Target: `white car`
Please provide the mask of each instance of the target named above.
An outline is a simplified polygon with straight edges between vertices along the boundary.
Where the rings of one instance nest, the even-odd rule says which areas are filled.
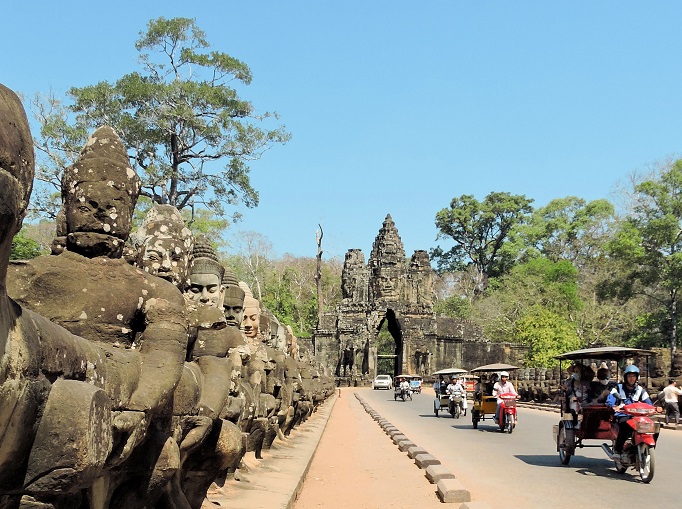
[[[390,390],[392,387],[392,377],[388,375],[379,375],[372,381],[372,387],[374,390],[381,389],[386,389]]]

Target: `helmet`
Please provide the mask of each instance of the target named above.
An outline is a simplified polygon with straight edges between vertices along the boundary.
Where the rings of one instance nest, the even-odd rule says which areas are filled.
[[[500,377],[507,377],[507,378],[509,377],[509,373],[505,371],[503,371],[500,373]]]
[[[451,378],[453,379],[451,380],[456,380],[457,378],[456,374],[455,376],[454,374]]]
[[[626,377],[629,373],[633,373],[638,377],[640,372],[639,368],[637,366],[633,365],[628,365],[625,369],[622,376]]]

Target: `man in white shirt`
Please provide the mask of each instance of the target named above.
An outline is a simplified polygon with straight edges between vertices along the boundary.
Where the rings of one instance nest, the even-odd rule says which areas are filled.
[[[665,423],[668,424],[670,415],[674,417],[676,426],[679,422],[680,413],[679,408],[678,398],[682,393],[682,389],[678,388],[675,379],[672,378],[668,380],[670,384],[663,389],[666,413],[665,418]]]

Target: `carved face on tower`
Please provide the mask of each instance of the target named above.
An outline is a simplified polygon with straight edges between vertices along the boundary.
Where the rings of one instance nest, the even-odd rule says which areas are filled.
[[[131,229],[132,216],[139,192],[139,179],[130,166],[127,154],[122,142],[112,128],[104,126],[96,130],[85,145],[78,160],[71,166],[65,169],[62,181],[62,197],[67,236],[66,243],[69,250],[89,257],[104,256],[115,258],[120,256]]]
[[[190,258],[193,247],[193,237],[190,230],[186,227],[179,211],[171,205],[156,205],[148,213],[142,225],[133,236],[134,242],[138,247],[137,266],[149,273],[170,281],[183,292],[189,285],[189,273]]]

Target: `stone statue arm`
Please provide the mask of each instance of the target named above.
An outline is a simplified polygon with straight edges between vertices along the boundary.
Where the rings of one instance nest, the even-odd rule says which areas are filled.
[[[216,419],[223,408],[226,405],[230,389],[232,366],[229,358],[210,356],[203,356],[196,359],[204,378],[199,405],[199,415]]]
[[[142,305],[146,327],[140,338],[140,372],[137,386],[126,406],[126,410],[139,411],[154,414],[168,402],[181,376],[187,348],[187,322],[183,297],[179,293],[170,299],[158,298],[150,298]]]

